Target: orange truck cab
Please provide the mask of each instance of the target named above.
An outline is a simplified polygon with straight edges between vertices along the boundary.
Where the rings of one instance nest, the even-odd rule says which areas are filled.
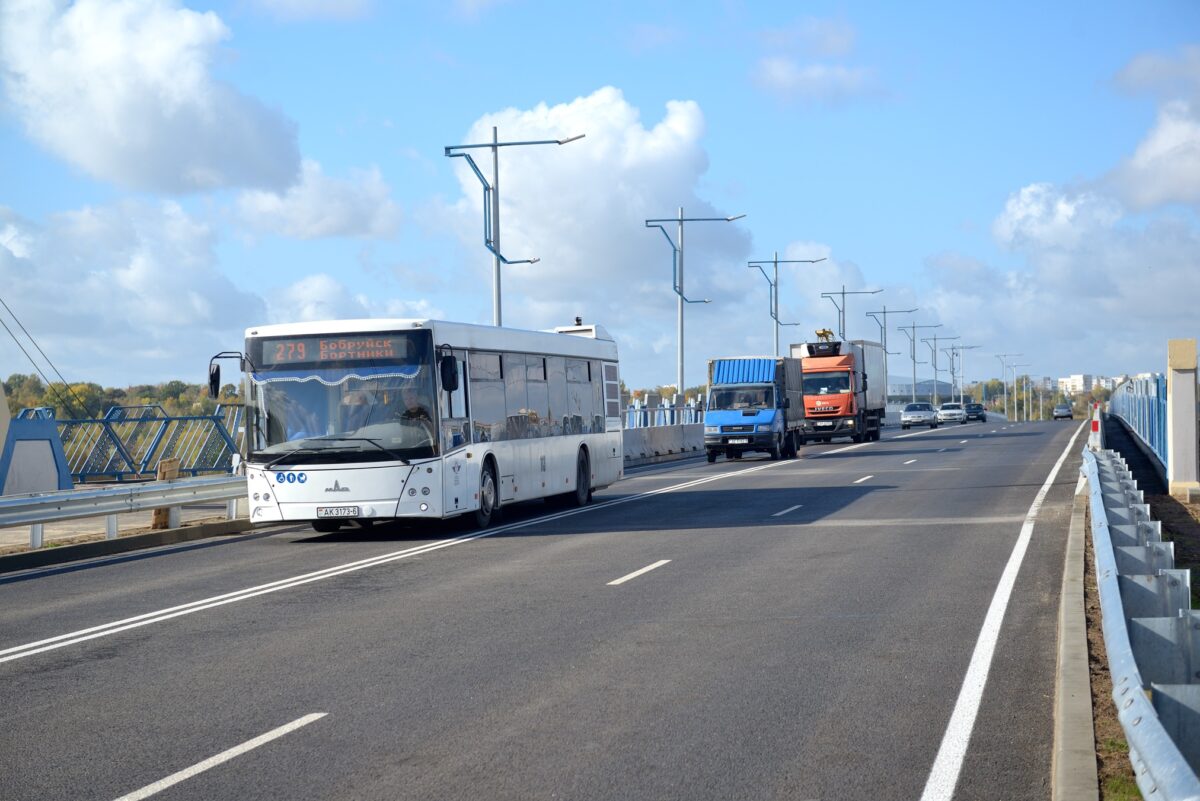
[[[791,344],[790,349],[791,357],[801,359],[805,413],[802,425],[802,434],[806,442],[826,442],[835,437],[847,437],[856,442],[878,439],[885,414],[886,382],[883,348],[879,343],[861,340]]]

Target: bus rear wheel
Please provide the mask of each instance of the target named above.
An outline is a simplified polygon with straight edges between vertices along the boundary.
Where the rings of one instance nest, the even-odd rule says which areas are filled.
[[[478,528],[487,528],[491,523],[495,515],[498,495],[494,467],[492,461],[486,461],[481,472],[479,490],[479,507],[475,512],[475,522]]]
[[[584,506],[590,501],[592,493],[590,479],[590,466],[587,453],[582,449],[578,452],[577,463],[576,487],[570,498],[575,506]]]

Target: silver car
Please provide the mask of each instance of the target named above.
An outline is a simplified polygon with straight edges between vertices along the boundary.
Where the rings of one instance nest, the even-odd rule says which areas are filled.
[[[901,426],[903,430],[915,425],[927,425],[931,428],[937,428],[939,424],[937,414],[932,405],[926,402],[907,403],[901,414]]]
[[[948,402],[941,405],[937,413],[937,418],[938,422],[957,422],[961,424],[966,423],[966,412],[962,404],[955,402]]]

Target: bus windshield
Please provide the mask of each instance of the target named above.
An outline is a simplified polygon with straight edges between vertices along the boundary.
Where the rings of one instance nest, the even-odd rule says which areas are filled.
[[[432,457],[438,454],[435,388],[428,332],[404,332],[380,337],[314,337],[256,341],[247,351],[260,357],[250,377],[254,438],[251,461],[328,462],[405,460]]]
[[[846,393],[851,392],[849,372],[833,372],[819,373],[805,372],[803,380],[803,391],[805,395],[822,395]]]
[[[715,387],[710,391],[708,408],[714,410],[761,409],[774,408],[774,388],[770,385],[745,385],[741,386],[725,386]]]

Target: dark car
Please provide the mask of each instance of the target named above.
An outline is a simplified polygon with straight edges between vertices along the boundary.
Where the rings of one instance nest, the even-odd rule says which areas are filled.
[[[1053,408],[1052,416],[1054,420],[1063,419],[1073,419],[1072,406],[1065,404],[1058,404]]]
[[[981,422],[986,422],[986,413],[982,404],[976,403],[967,403],[965,406],[966,420],[977,420]]]

